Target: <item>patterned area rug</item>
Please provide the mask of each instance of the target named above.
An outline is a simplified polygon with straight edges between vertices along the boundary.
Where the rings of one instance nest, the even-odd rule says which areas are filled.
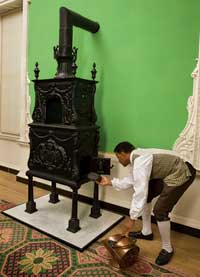
[[[103,245],[100,243],[95,243],[87,250],[82,253],[63,244],[39,232],[16,221],[0,213],[0,277],[32,277],[36,276],[41,277],[67,277],[71,276],[84,277],[108,277],[135,276],[172,277],[177,276],[182,277],[191,276],[178,271],[159,267],[151,263],[144,258],[140,257],[136,263],[130,268],[123,272],[109,266],[110,256]],[[0,199],[0,211],[13,207],[14,205]]]

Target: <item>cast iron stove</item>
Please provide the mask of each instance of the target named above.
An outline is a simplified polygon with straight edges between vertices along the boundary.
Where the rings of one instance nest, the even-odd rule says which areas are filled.
[[[29,169],[26,173],[28,177],[28,201],[26,205],[26,212],[32,213],[37,211],[33,193],[33,176],[51,181],[51,190],[49,202],[56,203],[60,200],[57,192],[56,183],[66,185],[72,189],[72,199],[71,218],[69,221],[67,230],[75,233],[80,229],[79,220],[77,216],[78,208],[78,190],[82,184],[89,181],[88,174],[92,172],[103,174],[110,174],[110,159],[102,158],[98,157],[99,128],[96,124],[97,117],[95,112],[94,103],[94,99],[96,88],[96,63],[93,64],[91,81],[75,77],[77,68],[76,61],[78,48],[72,47],[73,31],[73,26],[79,27],[92,33],[96,33],[99,29],[99,24],[84,17],[66,8],[62,7],[60,10],[60,21],[59,46],[54,47],[54,57],[57,61],[58,65],[56,74],[54,78],[50,79],[39,80],[39,71],[38,63],[36,63],[34,84],[35,94],[35,105],[32,118],[33,122],[29,124],[30,150],[30,154],[28,164]],[[97,218],[101,215],[98,197],[98,186],[94,181],[94,194],[93,203],[90,216]]]

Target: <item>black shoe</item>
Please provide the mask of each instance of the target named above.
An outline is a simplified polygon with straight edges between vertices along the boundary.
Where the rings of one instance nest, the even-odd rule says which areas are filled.
[[[168,263],[172,257],[174,253],[174,251],[170,252],[169,252],[164,249],[162,249],[159,254],[155,261],[156,264],[159,265],[164,265]]]
[[[138,239],[153,240],[153,233],[152,233],[148,235],[143,235],[141,231],[137,231],[139,232],[129,232],[129,237]]]

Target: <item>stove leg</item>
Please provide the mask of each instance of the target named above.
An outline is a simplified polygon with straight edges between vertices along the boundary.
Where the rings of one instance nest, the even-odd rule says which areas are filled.
[[[93,202],[93,208],[92,206],[90,216],[96,218],[97,218],[101,216],[100,209],[100,204],[98,198],[99,192],[99,188],[97,183],[95,181],[94,183],[94,187]]]
[[[58,194],[57,191],[56,186],[56,182],[52,181],[51,192],[49,201],[50,203],[54,203],[54,204],[58,202],[59,202]]]
[[[30,214],[35,212],[37,211],[36,207],[36,203],[34,202],[33,187],[33,176],[30,176],[29,174],[28,179],[28,202],[26,204],[26,208],[25,212],[30,213]]]
[[[79,230],[81,229],[79,225],[79,219],[77,218],[78,208],[78,191],[77,189],[73,189],[72,196],[72,211],[71,220],[70,218],[67,230],[71,232],[75,233]]]

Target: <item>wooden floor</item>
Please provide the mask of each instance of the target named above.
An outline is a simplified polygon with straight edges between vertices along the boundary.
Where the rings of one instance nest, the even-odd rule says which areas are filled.
[[[187,235],[178,232],[172,231],[172,239],[173,245],[175,249],[175,254],[169,265],[172,267],[177,267],[191,274],[191,275],[200,276],[200,239]],[[12,174],[2,171],[0,171],[0,199],[6,200],[13,203],[20,204],[26,202],[27,198],[27,185],[16,181],[16,176]],[[138,240],[137,244],[140,248],[140,254],[146,256],[154,261],[161,247],[160,238],[157,227],[154,223],[153,226],[153,230],[155,239],[152,241],[146,241]],[[107,233],[102,239],[110,235],[116,234],[120,232],[123,228],[123,224],[126,219],[124,220]],[[49,192],[35,187],[34,191],[34,195],[36,198],[45,195]],[[141,224],[139,219],[136,227],[139,231]]]

